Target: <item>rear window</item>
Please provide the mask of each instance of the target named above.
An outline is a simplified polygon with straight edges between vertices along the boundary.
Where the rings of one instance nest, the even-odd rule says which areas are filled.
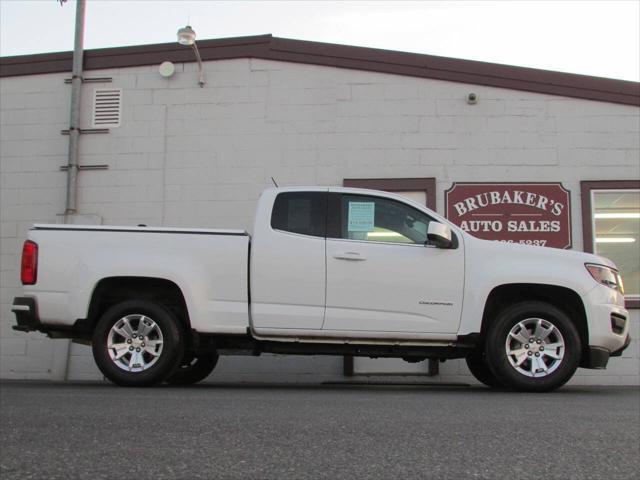
[[[325,237],[326,230],[327,192],[288,192],[286,193],[280,193],[276,198],[272,212],[271,225],[274,229],[300,234],[321,237]]]

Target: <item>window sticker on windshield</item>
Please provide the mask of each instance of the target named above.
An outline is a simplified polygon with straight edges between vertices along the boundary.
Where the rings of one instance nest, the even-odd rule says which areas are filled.
[[[375,208],[375,203],[371,202],[349,202],[348,219],[348,232],[371,232],[374,230]]]

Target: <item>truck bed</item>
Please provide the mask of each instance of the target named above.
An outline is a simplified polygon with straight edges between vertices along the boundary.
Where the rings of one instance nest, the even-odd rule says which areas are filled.
[[[36,286],[25,286],[25,294],[38,299],[40,321],[52,325],[71,325],[77,320],[87,317],[93,295],[101,282],[140,278],[157,279],[175,284],[183,294],[191,322],[191,327],[203,333],[245,333],[248,325],[248,257],[250,237],[247,232],[239,230],[197,229],[154,227],[67,225],[36,224],[28,237],[39,245],[39,276]]]

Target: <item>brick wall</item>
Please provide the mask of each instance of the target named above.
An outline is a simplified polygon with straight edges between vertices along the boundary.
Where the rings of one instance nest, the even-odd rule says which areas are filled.
[[[78,198],[80,213],[99,215],[105,224],[219,227],[251,229],[254,207],[260,191],[271,184],[271,175],[282,185],[341,185],[344,178],[436,177],[437,181],[437,210],[443,212],[444,192],[455,181],[558,181],[571,191],[574,248],[583,249],[579,181],[640,178],[640,115],[637,107],[386,74],[261,60],[240,59],[205,63],[206,86],[198,89],[196,64],[178,64],[173,78],[161,78],[155,66],[86,72],[88,77],[113,77],[112,84],[83,86],[83,128],[89,128],[92,90],[103,85],[123,88],[123,124],[106,135],[83,135],[80,146],[81,164],[109,164],[109,170],[80,172]],[[18,256],[28,228],[34,222],[55,222],[64,209],[65,174],[58,169],[66,163],[68,139],[59,132],[68,127],[70,87],[63,82],[66,75],[52,74],[0,79],[1,256],[0,261],[0,376],[4,378],[100,378],[86,347],[47,339],[39,334],[20,334],[10,329],[14,320],[9,308],[13,297],[18,294]],[[229,358],[220,363],[219,379],[277,377],[285,380],[341,378],[341,363],[335,357],[279,358],[269,356],[262,359]],[[607,371],[580,370],[572,382],[583,384],[640,384],[639,317],[637,310],[632,313],[634,343],[622,358],[612,360]],[[440,379],[471,381],[462,361],[442,364]],[[465,95],[472,91],[480,95],[477,105],[467,105]]]

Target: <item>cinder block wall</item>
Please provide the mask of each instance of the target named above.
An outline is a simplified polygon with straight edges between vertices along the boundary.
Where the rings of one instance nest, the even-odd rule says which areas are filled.
[[[344,178],[436,177],[437,181],[437,210],[443,214],[444,191],[455,181],[558,181],[571,191],[573,248],[583,249],[579,181],[640,178],[640,115],[637,107],[403,76],[263,60],[239,59],[205,63],[206,86],[198,89],[196,64],[178,64],[173,78],[162,78],[154,66],[86,72],[89,77],[113,77],[113,83],[83,86],[83,128],[89,128],[93,88],[103,86],[123,88],[123,124],[106,135],[83,135],[80,143],[81,164],[109,164],[109,170],[80,172],[78,197],[80,213],[100,215],[104,224],[218,227],[251,229],[254,208],[260,191],[271,184],[271,175],[282,185],[341,185]],[[9,308],[13,297],[19,294],[19,252],[29,226],[36,222],[54,222],[64,209],[65,175],[58,167],[66,164],[68,138],[59,133],[68,126],[70,92],[64,73],[0,79],[1,272],[0,305],[0,377],[93,379],[100,378],[87,347],[47,339],[39,334],[20,334],[10,329],[14,320]],[[260,358],[224,358],[212,379],[276,379],[284,381],[340,380],[343,365],[338,357],[268,357]],[[637,309],[632,312],[633,345],[605,371],[580,370],[573,384],[640,384],[639,317]],[[442,363],[438,380],[473,382],[462,361]],[[470,91],[479,94],[479,104],[469,106],[464,99]]]

